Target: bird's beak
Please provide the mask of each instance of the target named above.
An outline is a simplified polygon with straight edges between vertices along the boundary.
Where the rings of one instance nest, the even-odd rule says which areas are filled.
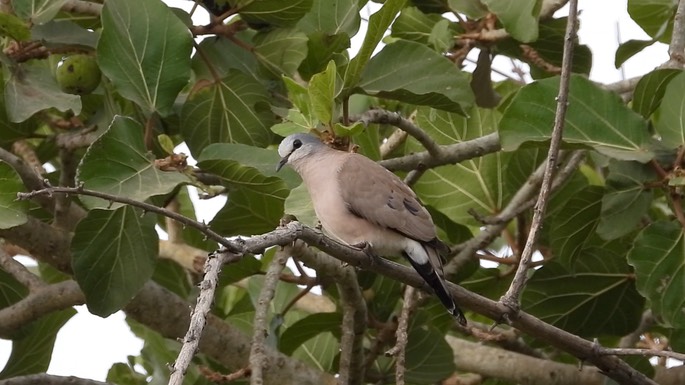
[[[288,155],[284,156],[279,162],[276,171],[278,172],[288,161],[288,159],[290,155],[289,153]]]

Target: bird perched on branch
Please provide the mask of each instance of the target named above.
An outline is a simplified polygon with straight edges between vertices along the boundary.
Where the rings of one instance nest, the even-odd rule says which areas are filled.
[[[372,255],[393,256],[403,255],[431,288],[446,308],[462,325],[466,325],[466,318],[455,303],[446,286],[442,273],[442,263],[441,254],[448,250],[447,246],[437,238],[435,227],[430,215],[411,189],[397,176],[368,158],[356,153],[340,151],[329,147],[316,137],[308,134],[294,134],[285,138],[279,146],[278,151],[281,158],[278,169],[287,164],[300,174],[311,197],[316,214],[326,232],[346,244],[363,249]]]

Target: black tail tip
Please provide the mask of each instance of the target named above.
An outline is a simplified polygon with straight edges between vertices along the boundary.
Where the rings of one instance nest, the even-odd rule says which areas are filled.
[[[456,307],[449,311],[456,319],[459,324],[463,326],[467,326],[467,320],[465,316],[461,310],[457,307]]]

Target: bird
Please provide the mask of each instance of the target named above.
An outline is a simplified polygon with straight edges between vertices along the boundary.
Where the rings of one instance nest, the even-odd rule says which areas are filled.
[[[466,318],[447,289],[442,270],[442,255],[450,249],[438,239],[431,215],[418,199],[413,190],[396,175],[372,160],[358,153],[336,150],[326,145],[316,136],[304,133],[296,133],[284,138],[278,148],[280,159],[277,171],[287,164],[300,175],[310,195],[316,215],[326,233],[336,239],[350,246],[362,249],[372,256],[403,256],[426,282],[450,314],[462,325],[466,325]]]

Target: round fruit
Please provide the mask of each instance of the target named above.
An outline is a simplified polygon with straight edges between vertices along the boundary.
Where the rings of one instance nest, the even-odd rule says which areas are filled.
[[[99,84],[101,80],[101,73],[94,57],[83,54],[75,54],[64,59],[58,67],[56,71],[56,78],[59,85],[63,92],[71,94],[84,95],[91,93]]]

